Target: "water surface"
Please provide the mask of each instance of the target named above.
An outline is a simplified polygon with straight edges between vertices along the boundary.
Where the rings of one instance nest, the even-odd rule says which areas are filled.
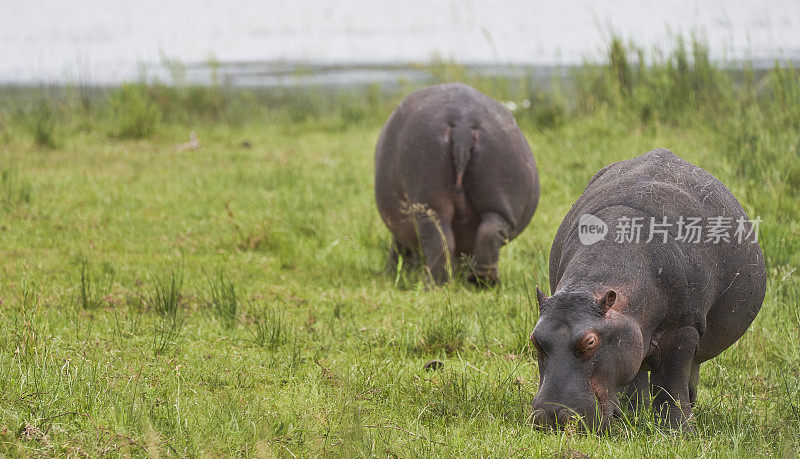
[[[414,77],[413,68],[393,68],[391,64],[428,61],[435,57],[467,63],[495,66],[515,65],[568,66],[599,57],[611,30],[637,43],[664,47],[677,33],[700,32],[707,40],[714,58],[729,60],[751,58],[767,64],[777,59],[800,59],[800,0],[754,1],[750,0],[602,1],[496,1],[408,0],[391,2],[370,0],[304,0],[256,2],[237,0],[139,0],[82,0],[71,2],[51,0],[0,0],[0,83],[69,83],[112,84],[146,75],[169,80],[172,74],[164,63],[179,62],[186,66],[185,78],[201,81],[208,80],[208,62],[217,62],[232,85],[335,84]],[[302,72],[292,71],[298,64],[309,66]]]

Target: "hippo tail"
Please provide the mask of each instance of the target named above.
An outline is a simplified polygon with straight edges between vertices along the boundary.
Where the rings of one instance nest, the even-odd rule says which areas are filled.
[[[459,194],[463,194],[463,177],[474,150],[478,135],[478,131],[464,125],[459,125],[452,128],[451,135],[451,153],[456,174],[455,181],[455,191]]]

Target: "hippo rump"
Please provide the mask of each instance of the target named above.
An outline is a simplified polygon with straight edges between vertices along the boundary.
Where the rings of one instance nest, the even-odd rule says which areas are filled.
[[[630,408],[651,402],[658,416],[672,428],[685,427],[696,399],[700,365],[728,348],[743,335],[760,310],[766,291],[765,262],[755,235],[757,231],[732,193],[715,176],[663,149],[656,149],[640,156],[606,166],[592,178],[559,227],[550,252],[549,271],[552,296],[547,297],[537,289],[540,316],[531,336],[538,358],[541,385],[533,401],[534,423],[546,426],[564,425],[576,413],[590,429],[608,428],[612,414],[620,413],[617,394],[621,392]],[[634,228],[642,226],[638,243]]]
[[[423,88],[406,97],[385,124],[377,144],[375,162],[375,189],[378,211],[393,237],[389,261],[391,267],[396,267],[400,254],[408,261],[423,253],[432,279],[439,284],[451,277],[454,256],[475,256],[469,279],[479,285],[493,285],[499,282],[498,265],[500,247],[517,236],[529,224],[538,203],[539,187],[537,167],[528,144],[510,112],[500,104],[472,87],[459,83],[450,83]]]

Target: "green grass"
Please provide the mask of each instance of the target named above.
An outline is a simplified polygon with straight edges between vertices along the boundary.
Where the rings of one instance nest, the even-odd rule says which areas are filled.
[[[796,196],[800,185],[800,76],[788,66],[740,79],[710,62],[693,43],[639,67],[635,48],[615,43],[607,65],[583,67],[574,78],[543,89],[530,82],[479,79],[459,66],[436,64],[438,79],[464,79],[500,99],[533,102],[515,113],[538,160],[542,190],[540,206],[528,229],[501,252],[502,289],[483,292],[457,281],[446,287],[424,290],[421,270],[392,275],[384,273],[390,238],[375,209],[372,184],[373,149],[381,126],[400,94],[378,92],[272,94],[219,88],[179,88],[138,84],[108,91],[88,105],[68,89],[53,89],[51,118],[59,135],[54,145],[41,142],[25,115],[30,93],[6,92],[0,146],[0,455],[119,455],[370,456],[602,456],[607,457],[794,456],[800,448],[800,211]],[[694,434],[676,434],[661,430],[648,413],[629,413],[605,436],[535,431],[527,420],[539,377],[527,340],[536,318],[535,285],[547,290],[547,256],[558,225],[591,176],[602,166],[655,148],[665,147],[718,176],[763,224],[760,238],[770,277],[764,307],[744,339],[702,368]],[[192,130],[202,147],[178,151]],[[425,371],[422,365],[433,358],[445,362],[441,371]],[[119,104],[129,104],[141,112],[112,116]]]

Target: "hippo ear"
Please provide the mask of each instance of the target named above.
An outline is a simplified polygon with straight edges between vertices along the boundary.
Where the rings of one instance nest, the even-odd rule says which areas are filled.
[[[546,295],[540,290],[538,286],[537,285],[536,290],[537,301],[539,308],[540,312],[542,309],[543,303],[546,299]]]
[[[614,305],[616,301],[617,297],[617,293],[613,290],[608,290],[604,296],[598,301],[598,305],[604,313],[607,313]]]

